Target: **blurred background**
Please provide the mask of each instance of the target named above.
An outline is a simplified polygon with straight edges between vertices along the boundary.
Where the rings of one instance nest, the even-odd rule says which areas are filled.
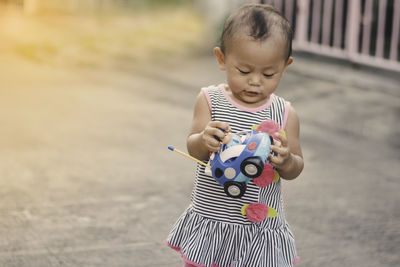
[[[294,27],[294,61],[283,78],[277,93],[293,103],[301,119],[301,137],[306,168],[298,179],[289,182],[283,181],[286,216],[295,235],[298,253],[301,259],[298,266],[395,266],[399,263],[400,229],[400,164],[400,123],[400,52],[400,0],[273,0],[269,1],[207,0],[0,0],[0,266],[182,266],[179,254],[166,247],[163,242],[176,219],[189,203],[194,177],[194,163],[167,150],[167,145],[173,145],[183,150],[192,115],[193,103],[201,87],[225,82],[225,75],[218,68],[211,51],[217,43],[224,20],[231,10],[247,2],[269,3],[277,7],[288,19]]]
[[[1,18],[2,50],[8,54],[16,54],[30,61],[38,62],[60,66],[85,67],[100,67],[112,64],[118,61],[134,62],[148,60],[150,56],[168,56],[179,53],[183,54],[201,47],[204,31],[203,20],[200,15],[193,7],[193,1],[114,1],[91,0],[77,1],[72,0],[62,1],[35,1],[1,1]]]
[[[47,61],[51,59],[51,63],[65,62],[67,58],[79,65],[94,65],[104,63],[106,56],[111,60],[137,60],[150,54],[167,56],[182,49],[192,51],[207,48],[216,41],[226,15],[233,9],[246,1],[229,0],[211,1],[187,0],[68,0],[1,0],[2,24],[3,50],[14,52],[30,60]],[[297,51],[305,51],[350,60],[354,62],[399,71],[399,16],[400,5],[397,0],[359,0],[355,1],[341,0],[307,0],[303,1],[291,0],[255,0],[246,2],[266,3],[275,5],[290,20],[295,32],[294,45]]]

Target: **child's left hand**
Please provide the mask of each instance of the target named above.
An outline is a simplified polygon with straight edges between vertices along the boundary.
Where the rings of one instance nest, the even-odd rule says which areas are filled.
[[[269,158],[271,165],[275,167],[279,170],[284,170],[287,165],[289,165],[290,160],[292,155],[291,154],[290,149],[288,145],[288,141],[286,137],[280,133],[275,133],[275,137],[279,139],[279,140],[274,139],[274,143],[271,146],[271,150],[272,154],[269,157]]]

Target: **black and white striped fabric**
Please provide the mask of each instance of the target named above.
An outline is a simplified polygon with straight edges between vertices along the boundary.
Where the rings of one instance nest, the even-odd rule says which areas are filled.
[[[198,164],[196,171],[196,176],[192,198],[192,203],[175,224],[167,239],[168,245],[180,251],[185,260],[203,267],[234,267],[238,266],[253,267],[291,267],[296,259],[294,239],[285,219],[281,194],[281,180],[264,188],[257,187],[251,180],[247,185],[246,192],[241,199],[227,197],[223,188],[211,177],[204,173],[204,166]],[[229,123],[233,133],[251,129],[253,125],[258,124],[267,119],[273,119],[284,128],[285,118],[289,104],[282,98],[272,94],[268,102],[261,107],[254,109],[245,108],[234,102],[225,91],[225,85],[207,87],[202,89],[209,103],[213,120],[223,121]],[[262,202],[278,211],[278,216],[274,218],[268,218],[259,223],[252,223],[240,212],[243,205],[255,202]]]

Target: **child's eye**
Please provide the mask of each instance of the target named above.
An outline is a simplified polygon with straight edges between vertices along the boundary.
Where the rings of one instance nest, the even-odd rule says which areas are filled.
[[[264,76],[269,78],[273,76],[275,74],[263,74]]]
[[[242,74],[248,74],[251,72],[247,72],[242,70],[238,68],[236,69]]]

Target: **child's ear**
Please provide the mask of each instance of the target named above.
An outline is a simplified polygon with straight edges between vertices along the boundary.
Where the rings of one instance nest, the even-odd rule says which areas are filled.
[[[292,64],[293,60],[293,57],[289,57],[285,63],[282,73],[286,70],[287,67]]]
[[[220,47],[215,47],[213,50],[213,52],[216,58],[220,69],[224,71],[225,69],[226,71],[225,61],[225,57]]]
[[[285,68],[292,64],[293,61],[293,57],[289,57],[285,64]]]

